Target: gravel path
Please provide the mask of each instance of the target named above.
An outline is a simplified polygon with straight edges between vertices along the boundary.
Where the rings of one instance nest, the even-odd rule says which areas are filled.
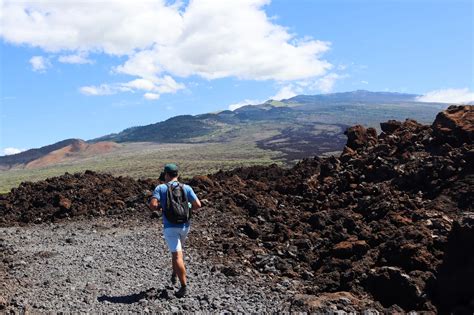
[[[220,267],[213,265],[192,248],[192,236],[188,243],[185,258],[188,274],[189,295],[181,300],[174,297],[175,288],[170,285],[170,257],[163,239],[161,223],[157,221],[130,221],[122,222],[106,219],[97,221],[82,221],[4,228],[0,228],[0,247],[2,262],[0,274],[4,280],[0,290],[0,298],[9,305],[7,309],[19,311],[27,310],[34,313],[51,311],[108,313],[114,312],[201,311],[259,312],[289,310],[284,302],[289,291],[282,285],[268,285],[258,275],[248,271],[236,276],[222,274]]]

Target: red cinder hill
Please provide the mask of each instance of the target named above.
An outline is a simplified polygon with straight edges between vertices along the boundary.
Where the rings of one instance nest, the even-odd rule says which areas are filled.
[[[0,157],[0,170],[7,170],[14,167],[19,167],[34,168],[46,166],[77,159],[109,152],[120,146],[120,145],[114,142],[99,142],[90,144],[80,139],[67,139],[53,144],[36,149],[32,149],[16,154]]]
[[[101,142],[89,144],[82,140],[78,140],[64,147],[57,150],[53,151],[42,157],[27,163],[25,167],[28,169],[42,167],[57,164],[63,162],[76,160],[80,158],[88,157],[98,155],[112,151],[119,147],[120,145],[114,142]]]

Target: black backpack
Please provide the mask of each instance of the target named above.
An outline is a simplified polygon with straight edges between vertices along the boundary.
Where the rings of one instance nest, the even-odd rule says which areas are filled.
[[[171,223],[178,224],[185,223],[189,221],[191,217],[191,210],[189,206],[187,195],[184,189],[184,185],[180,183],[175,186],[167,182],[167,200],[166,209],[164,213],[166,217]]]

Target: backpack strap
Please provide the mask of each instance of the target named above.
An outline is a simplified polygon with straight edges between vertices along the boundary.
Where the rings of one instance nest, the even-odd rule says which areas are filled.
[[[187,193],[185,189],[185,185],[181,183],[178,182],[178,184],[181,188],[183,194],[182,198],[187,202],[189,202],[188,200]]]
[[[169,210],[170,208],[171,200],[172,196],[171,195],[172,189],[171,184],[167,183],[166,182],[167,190],[167,200],[166,204],[167,208],[165,209]]]
[[[189,207],[189,214],[188,220],[190,220],[192,216],[192,208],[190,207],[189,206],[189,202],[187,193],[185,189],[185,185],[180,183],[179,184],[182,190],[183,196],[182,195],[183,200],[186,204],[187,207]]]

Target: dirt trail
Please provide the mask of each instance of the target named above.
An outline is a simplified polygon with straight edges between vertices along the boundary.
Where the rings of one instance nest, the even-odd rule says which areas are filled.
[[[6,309],[18,311],[26,310],[32,313],[49,311],[107,313],[115,312],[202,311],[256,312],[283,310],[289,307],[284,305],[286,290],[282,288],[272,291],[258,275],[227,276],[221,272],[222,268],[206,261],[202,254],[193,247],[194,235],[197,231],[192,231],[185,260],[187,265],[190,291],[189,296],[182,299],[175,298],[173,293],[177,288],[172,287],[169,280],[170,272],[170,258],[161,235],[161,224],[158,220],[147,222],[133,220],[123,221],[108,219],[91,222],[79,221],[70,223],[44,224],[21,227],[0,228],[0,232],[3,261],[8,270],[5,280],[10,286],[3,289],[2,296],[8,295],[11,304]]]

